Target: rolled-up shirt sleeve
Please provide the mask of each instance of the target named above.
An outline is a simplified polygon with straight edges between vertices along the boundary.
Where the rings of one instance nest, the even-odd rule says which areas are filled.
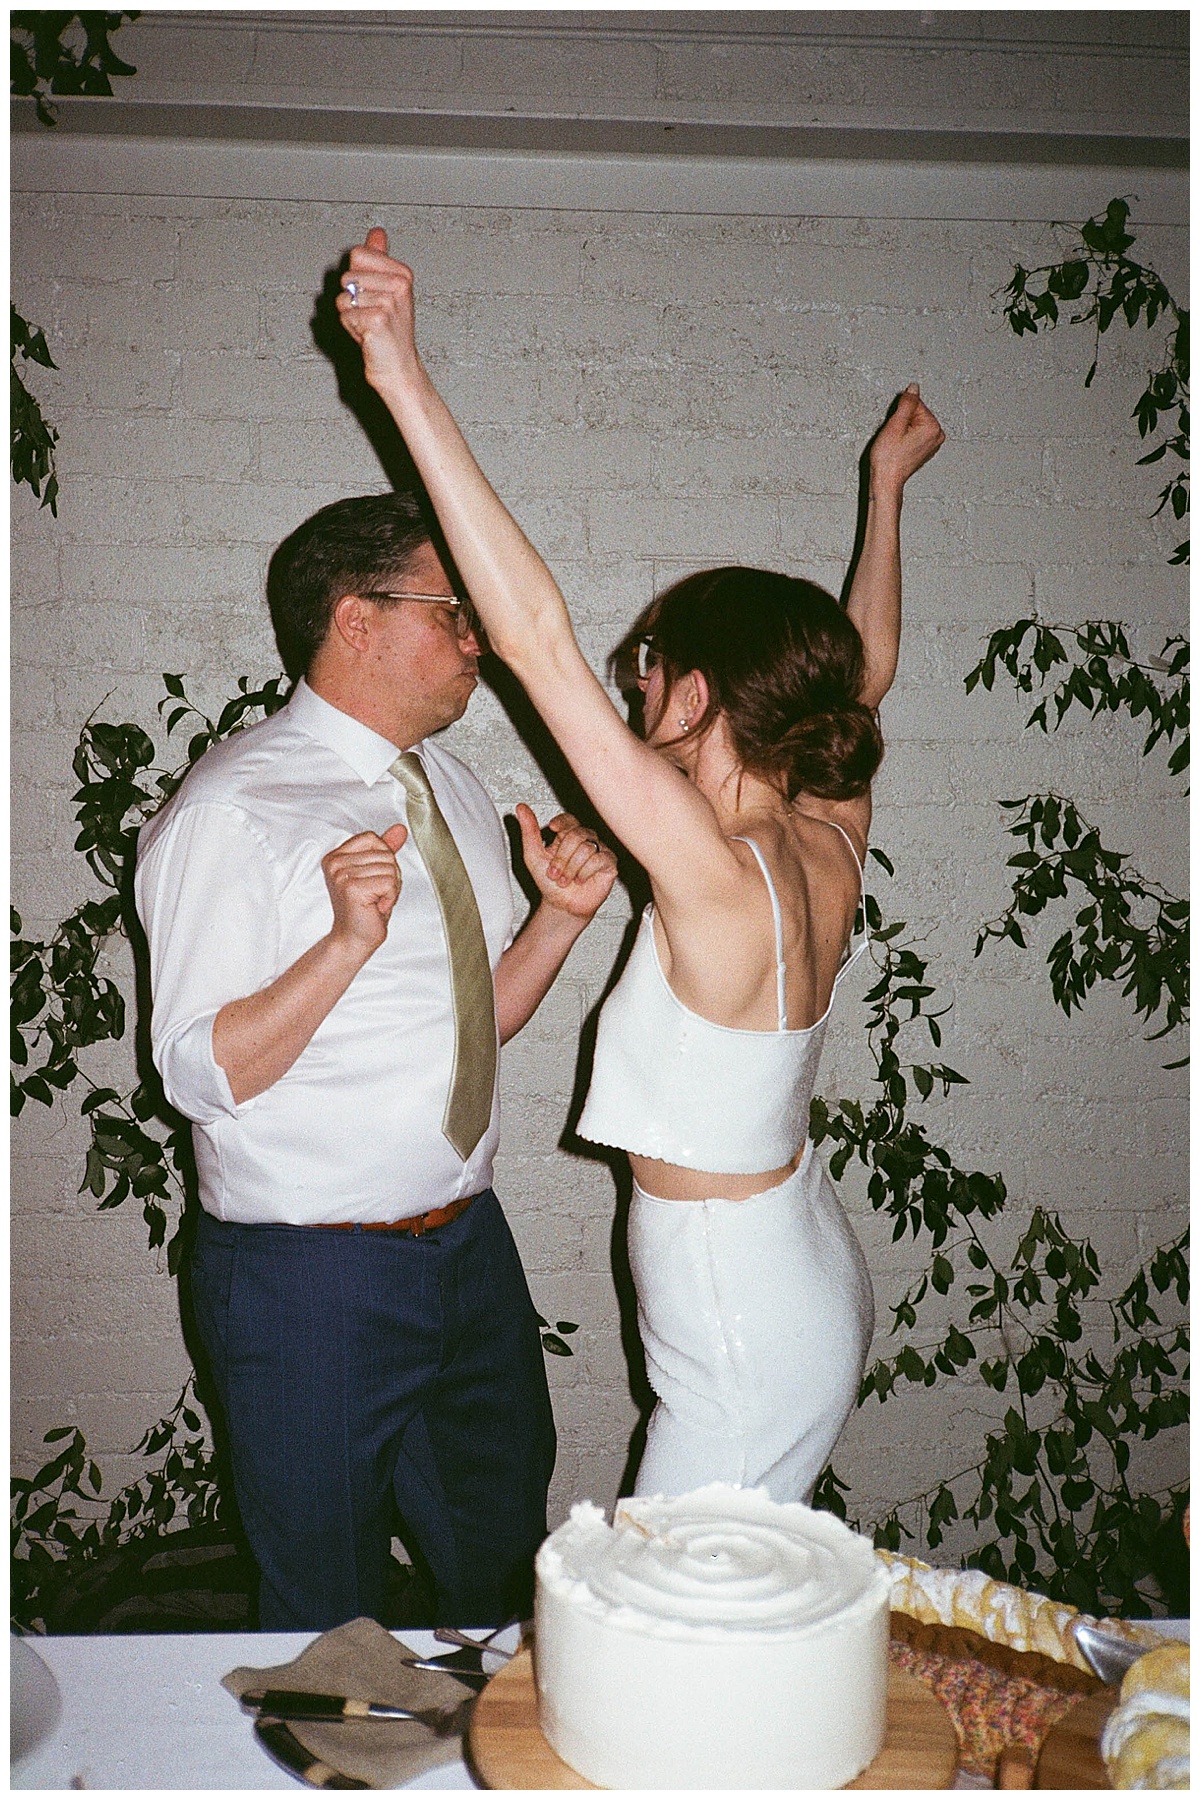
[[[203,1125],[243,1111],[234,1100],[227,1076],[213,1056],[212,1024],[223,1005],[259,991],[278,975],[279,916],[277,871],[267,848],[244,814],[232,805],[195,804],[178,812],[139,852],[135,881],[136,906],[148,940],[152,990],[151,1050],[168,1099],[186,1118]]]

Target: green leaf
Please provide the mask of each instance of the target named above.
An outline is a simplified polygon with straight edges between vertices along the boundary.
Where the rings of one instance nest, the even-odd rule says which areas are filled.
[[[1052,292],[1062,299],[1074,300],[1081,296],[1089,280],[1089,264],[1084,261],[1068,261],[1051,271],[1047,280]]]
[[[1096,1490],[1093,1482],[1085,1478],[1070,1478],[1063,1481],[1060,1491],[1063,1503],[1070,1511],[1077,1511],[1085,1505],[1094,1497]]]

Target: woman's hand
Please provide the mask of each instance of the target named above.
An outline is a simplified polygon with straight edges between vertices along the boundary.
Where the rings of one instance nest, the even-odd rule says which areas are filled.
[[[921,399],[917,383],[912,383],[901,395],[893,412],[876,435],[868,452],[872,492],[886,491],[898,497],[910,476],[931,459],[945,441],[945,435],[934,415]]]
[[[416,347],[412,269],[387,255],[387,236],[383,229],[376,226],[369,231],[364,245],[352,248],[336,305],[344,328],[362,349],[365,375],[370,385],[381,393],[411,377],[421,366]]]

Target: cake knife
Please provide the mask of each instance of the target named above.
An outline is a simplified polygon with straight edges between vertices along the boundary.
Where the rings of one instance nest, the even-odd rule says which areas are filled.
[[[340,1773],[307,1750],[294,1736],[287,1724],[277,1719],[259,1718],[254,1723],[255,1736],[275,1761],[309,1785],[321,1789],[364,1790],[369,1788],[369,1783]]]
[[[344,1696],[289,1690],[247,1690],[241,1696],[241,1704],[258,1712],[261,1717],[287,1721],[332,1722],[368,1719],[417,1722],[431,1729],[439,1736],[451,1735],[464,1729],[466,1715],[474,1701],[467,1700],[455,1707],[443,1709],[411,1709]]]

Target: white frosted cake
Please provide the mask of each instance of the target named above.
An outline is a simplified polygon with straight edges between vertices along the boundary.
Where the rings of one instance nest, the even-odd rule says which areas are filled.
[[[676,1499],[636,1499],[620,1502],[612,1528],[596,1505],[583,1501],[543,1544],[537,1556],[534,1657],[541,1731],[559,1756],[595,1785],[617,1789],[834,1788],[856,1777],[882,1748],[886,1712],[889,1581],[870,1544],[830,1514],[772,1501],[765,1492],[716,1483]]]

